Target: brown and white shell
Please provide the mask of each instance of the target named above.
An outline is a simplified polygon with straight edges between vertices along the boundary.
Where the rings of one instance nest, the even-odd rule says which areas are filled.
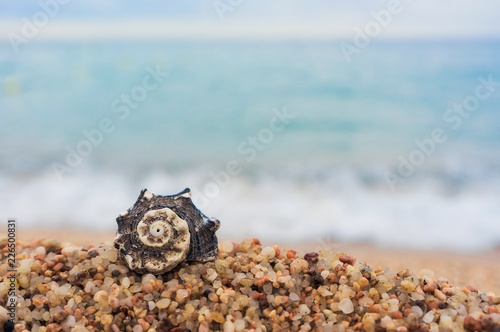
[[[129,268],[137,272],[143,273],[147,271],[157,274],[168,272],[184,260],[204,262],[215,259],[218,254],[218,242],[215,233],[221,225],[217,219],[207,217],[196,208],[191,199],[190,189],[186,188],[185,190],[175,195],[167,196],[157,196],[146,189],[142,190],[135,204],[129,209],[118,216],[116,220],[118,224],[117,236],[114,241],[114,245],[118,250],[121,258]]]

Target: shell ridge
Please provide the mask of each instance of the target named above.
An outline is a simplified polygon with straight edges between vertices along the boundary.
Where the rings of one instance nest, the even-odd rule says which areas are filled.
[[[186,259],[195,261],[197,260],[202,261],[206,261],[211,259],[217,257],[218,253],[218,241],[215,233],[219,226],[220,222],[215,219],[218,222],[214,222],[214,221],[203,214],[198,210],[202,221],[203,222],[196,226],[195,236],[192,237],[191,243],[190,250]]]

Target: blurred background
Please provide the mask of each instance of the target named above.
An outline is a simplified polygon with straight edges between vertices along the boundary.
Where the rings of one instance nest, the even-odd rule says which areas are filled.
[[[151,1],[43,0],[39,2],[0,2],[0,218],[16,217],[21,228],[82,229],[100,231],[115,231],[117,214],[133,205],[143,187],[163,196],[191,187],[196,204],[208,215],[221,219],[220,238],[239,240],[243,237],[258,237],[263,241],[287,243],[342,241],[366,241],[390,247],[471,252],[500,245],[500,29],[499,2],[439,1],[374,1],[359,3],[323,1]]]

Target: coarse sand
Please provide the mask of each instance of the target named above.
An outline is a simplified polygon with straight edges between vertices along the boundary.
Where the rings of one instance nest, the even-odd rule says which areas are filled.
[[[183,263],[164,275],[139,274],[129,270],[120,260],[112,244],[113,234],[79,232],[34,233],[20,232],[17,245],[16,288],[18,292],[16,311],[16,330],[43,331],[233,331],[286,331],[290,330],[345,331],[447,331],[500,331],[500,297],[498,291],[498,252],[464,255],[444,253],[401,251],[378,248],[369,245],[315,244],[284,245],[262,244],[256,239],[245,239],[241,241],[219,241],[219,258],[211,263]],[[7,309],[10,276],[7,264],[7,243],[4,238],[0,243],[1,264],[0,269],[0,327],[9,318]],[[57,240],[37,239],[41,236]]]

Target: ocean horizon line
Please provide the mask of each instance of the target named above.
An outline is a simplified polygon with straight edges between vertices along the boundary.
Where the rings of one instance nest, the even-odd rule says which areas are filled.
[[[363,30],[364,23],[356,26],[340,23],[293,24],[276,22],[248,20],[232,21],[204,20],[170,20],[148,19],[122,20],[80,20],[72,21],[58,20],[50,18],[45,22],[38,22],[28,17],[23,17],[18,19],[7,19],[0,22],[0,33],[7,41],[18,38],[58,41],[73,40],[103,40],[124,39],[128,41],[140,39],[147,40],[166,40],[207,38],[212,40],[223,39],[233,40],[237,39],[246,40],[274,40],[278,39],[289,40],[335,40],[355,43],[355,38],[365,38],[390,41],[407,40],[496,40],[500,39],[500,34],[492,31],[468,31],[464,33],[455,31],[441,31],[437,33],[431,30],[413,31],[409,29],[398,30],[381,27],[382,31],[376,35],[371,35]]]

